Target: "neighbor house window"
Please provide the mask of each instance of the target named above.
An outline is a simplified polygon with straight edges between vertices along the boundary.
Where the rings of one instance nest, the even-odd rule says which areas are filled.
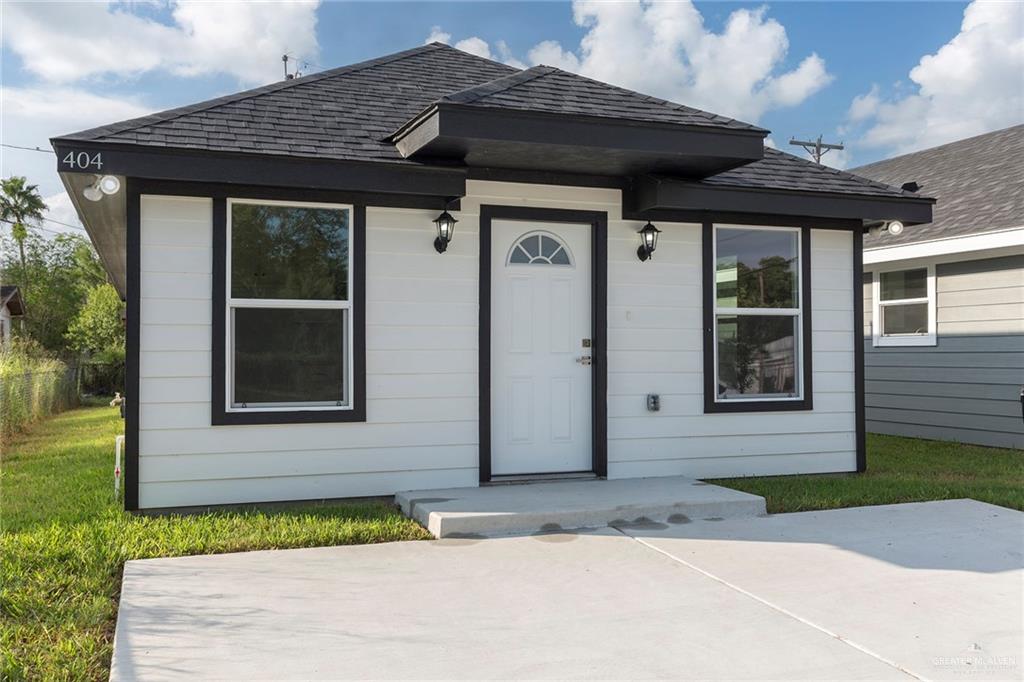
[[[872,297],[873,303],[873,323],[872,328],[873,346],[916,346],[936,344],[935,291],[935,280],[934,265],[906,269],[874,272]]]
[[[705,246],[705,325],[705,405],[707,411],[748,411],[768,409],[810,409],[809,285],[806,281],[809,229],[792,227],[705,226],[705,237],[711,243]]]
[[[348,411],[353,407],[353,317],[352,206],[231,199],[226,202],[225,325],[225,412],[230,413],[263,412],[267,413]]]

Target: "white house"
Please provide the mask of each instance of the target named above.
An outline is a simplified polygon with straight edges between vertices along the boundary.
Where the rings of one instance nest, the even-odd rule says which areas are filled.
[[[128,333],[126,505],[128,509],[388,494],[405,489],[471,486],[518,477],[570,474],[614,478],[685,474],[700,477],[864,470],[861,243],[864,227],[897,219],[909,225],[930,221],[932,200],[763,147],[767,130],[546,67],[519,70],[436,44],[53,140],[61,176],[114,281],[126,298]]]

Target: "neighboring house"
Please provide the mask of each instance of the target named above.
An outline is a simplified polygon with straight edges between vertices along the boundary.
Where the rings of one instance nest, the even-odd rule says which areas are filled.
[[[867,429],[874,432],[1019,448],[1024,447],[1024,418],[1021,392],[1024,387],[1024,129],[1022,125],[853,169],[858,174],[896,186],[916,182],[922,193],[938,198],[931,224],[907,229],[897,236],[880,231],[864,238]]]
[[[14,319],[23,317],[25,313],[25,308],[20,289],[17,285],[1,285],[0,290],[0,345],[7,345],[12,337]]]
[[[861,392],[861,238],[864,224],[896,218],[913,225],[930,221],[932,200],[764,147],[764,129],[546,67],[520,70],[436,44],[53,140],[62,179],[127,306],[126,507],[133,508],[371,495],[571,473],[613,478],[686,474],[701,477],[861,470],[865,466]]]

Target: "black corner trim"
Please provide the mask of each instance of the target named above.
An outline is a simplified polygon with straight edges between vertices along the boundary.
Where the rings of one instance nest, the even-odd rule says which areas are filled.
[[[592,228],[592,303],[593,347],[592,422],[593,446],[592,464],[594,474],[605,478],[608,472],[607,431],[607,372],[608,220],[606,212],[578,210],[495,205],[480,205],[478,372],[479,406],[479,480],[483,483],[491,481],[491,278],[492,220],[500,219],[591,224]]]
[[[130,177],[125,184],[126,208],[126,262],[127,270],[126,293],[126,371],[125,390],[126,394],[125,425],[124,508],[127,512],[139,510],[139,431],[140,363],[141,241],[140,196],[137,185]]]
[[[714,276],[713,247],[714,231],[712,222],[704,222],[702,232],[703,363],[704,414],[797,411],[813,411],[812,310],[811,257],[811,227],[801,226],[801,248],[802,340],[804,352],[802,372],[803,382],[803,397],[798,400],[772,400],[728,403],[716,401],[714,330]]]
[[[865,382],[865,363],[864,314],[863,257],[863,231],[855,231],[853,237],[853,292],[855,396],[856,444],[856,472],[863,472],[867,471],[866,450]]]
[[[366,205],[353,205],[353,259],[354,263],[353,332],[352,409],[334,411],[228,412],[225,381],[226,371],[226,252],[227,195],[219,194],[213,197],[213,292],[212,319],[211,425],[226,425],[326,423],[366,422],[366,333],[365,329],[366,237]],[[282,194],[264,190],[255,195],[251,192],[246,195],[269,200],[293,198],[295,193],[287,192]],[[336,203],[347,203],[335,197]],[[240,196],[234,193],[229,196]]]

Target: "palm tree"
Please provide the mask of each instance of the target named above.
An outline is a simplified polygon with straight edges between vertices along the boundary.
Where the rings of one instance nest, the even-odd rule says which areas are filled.
[[[27,269],[24,243],[28,235],[29,221],[40,221],[43,217],[43,212],[48,209],[39,194],[37,185],[28,185],[26,177],[12,176],[0,181],[0,220],[9,223],[12,229],[12,236],[19,246],[20,258],[23,277],[27,275]],[[26,286],[27,282],[21,282],[22,287]]]

